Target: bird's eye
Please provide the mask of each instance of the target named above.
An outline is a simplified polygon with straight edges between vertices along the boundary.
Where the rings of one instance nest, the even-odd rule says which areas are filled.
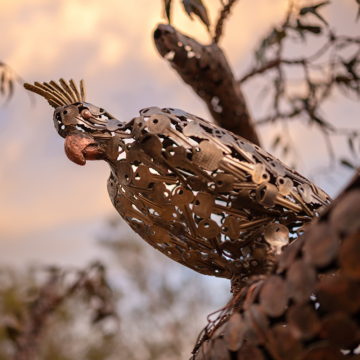
[[[87,109],[85,109],[81,111],[81,116],[85,119],[90,119],[92,115],[91,114],[89,110]]]

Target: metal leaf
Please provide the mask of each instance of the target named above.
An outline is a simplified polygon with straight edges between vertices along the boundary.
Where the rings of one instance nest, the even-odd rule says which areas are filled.
[[[340,241],[336,236],[336,235],[328,225],[327,223],[323,223],[314,229],[309,230],[308,238],[305,235],[305,238],[310,240],[312,241],[305,241],[305,245],[303,251],[305,260],[314,265],[320,267],[324,267],[328,265],[335,259],[338,252]]]
[[[321,325],[319,317],[313,306],[309,305],[301,306],[297,306],[295,305],[290,308],[287,313],[286,316],[287,321],[296,333],[297,337],[301,339],[306,341],[311,339],[317,334],[320,329]]]
[[[279,317],[285,312],[287,303],[288,301],[286,288],[284,280],[280,276],[276,275],[271,275],[264,284],[260,294],[260,304],[266,313],[268,315],[272,317]]]
[[[355,232],[355,234],[345,239],[341,247],[339,255],[339,262],[341,266],[343,273],[352,279],[356,280],[360,280],[360,264],[359,260],[360,252],[360,243],[359,234]]]
[[[320,338],[328,340],[332,344],[341,348],[348,348],[356,345],[358,338],[358,330],[357,326],[355,322],[349,318],[347,314],[336,313],[326,317],[323,322],[319,334]]]
[[[293,299],[297,304],[302,304],[309,300],[311,295],[314,291],[315,284],[316,278],[316,274],[315,270],[311,265],[300,259],[301,260],[296,260],[290,268],[287,273],[287,285],[288,293]]]
[[[241,316],[239,313],[234,313],[231,317],[229,321],[225,330],[224,339],[227,345],[229,350],[234,351],[238,351],[241,346],[243,342],[244,334],[245,327]]]

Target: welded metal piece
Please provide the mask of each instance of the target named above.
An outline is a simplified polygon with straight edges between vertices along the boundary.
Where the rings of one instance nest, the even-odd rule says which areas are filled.
[[[179,109],[154,107],[141,110],[139,116],[126,123],[116,119],[104,109],[86,102],[84,82],[80,83],[80,92],[72,79],[69,84],[61,78],[60,84],[53,81],[48,84],[25,84],[25,88],[41,95],[55,108],[54,123],[59,134],[66,139],[66,154],[73,161],[83,166],[87,160],[103,159],[110,165],[111,173],[108,183],[109,195],[116,209],[129,225],[147,242],[170,258],[200,273],[232,279],[233,291],[238,291],[251,275],[264,273],[269,268],[269,257],[281,253],[281,249],[297,237],[297,230],[314,218],[321,207],[330,203],[331,199],[313,184],[256,145],[214,124]],[[260,295],[268,313],[274,316],[283,312],[284,305],[276,306],[264,298],[265,289]],[[286,289],[285,285],[276,283],[272,287]],[[332,260],[331,250],[323,262]],[[302,303],[303,297],[300,293],[295,300]],[[218,343],[219,352],[225,345]],[[232,347],[237,346],[229,337]]]
[[[348,217],[357,220],[360,216],[360,209],[351,202],[349,197],[359,199],[360,189],[360,170],[353,181],[343,193],[319,216],[318,220],[309,226],[306,232],[302,235],[282,253],[278,262],[271,274],[260,276],[253,276],[249,278],[245,287],[239,291],[232,301],[222,308],[217,319],[212,318],[201,334],[200,340],[193,352],[196,360],[221,359],[205,355],[211,354],[216,341],[224,339],[232,359],[307,360],[326,360],[359,359],[358,351],[360,343],[360,331],[358,319],[360,318],[360,269],[359,265],[360,247],[360,226],[358,220],[344,227],[344,222],[348,222]],[[201,349],[206,349],[206,354]]]

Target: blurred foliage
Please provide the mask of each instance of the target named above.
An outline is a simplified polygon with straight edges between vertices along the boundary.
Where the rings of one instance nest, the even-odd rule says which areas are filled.
[[[66,270],[54,268],[33,268],[23,273],[0,268],[0,360],[123,360],[142,360],[183,359],[189,357],[197,336],[204,324],[207,313],[219,307],[228,297],[228,287],[215,288],[200,275],[173,262],[135,236],[123,221],[113,220],[105,227],[101,240],[102,245],[108,248],[114,257],[117,275],[113,282],[116,293],[109,287],[103,265],[97,262],[82,270]]]
[[[340,135],[347,137],[350,151],[356,161],[358,160],[354,151],[354,142],[359,141],[360,129],[341,129],[328,122],[323,114],[322,107],[337,88],[346,98],[358,101],[360,94],[360,37],[339,35],[329,26],[327,22],[319,13],[323,6],[330,2],[323,2],[313,6],[296,7],[291,0],[285,22],[274,28],[262,41],[255,54],[256,64],[238,83],[243,83],[257,75],[270,75],[269,85],[262,91],[270,97],[272,102],[272,108],[268,113],[265,118],[257,121],[257,125],[279,122],[283,123],[297,120],[304,121],[310,126],[315,125],[323,135],[330,159],[330,166],[335,165],[337,159],[342,165],[349,166],[350,162],[346,160],[340,160],[336,158],[336,152],[333,147],[332,137]],[[285,57],[289,52],[289,47],[299,46],[306,53],[305,45],[316,39],[319,43],[318,49],[315,53],[293,58]],[[286,155],[289,148],[288,133],[284,132],[275,135],[273,149],[277,146],[283,146],[283,155]],[[289,76],[290,69],[295,69],[296,79],[296,85],[294,86],[295,77]],[[306,88],[302,92],[300,88]]]
[[[5,97],[5,104],[9,102],[9,101],[12,97],[14,93],[15,83],[19,83],[21,85],[25,84],[24,83],[24,82],[20,76],[8,65],[1,61],[0,62],[0,97]],[[29,94],[30,100],[33,105],[35,102],[35,98],[33,94]]]
[[[114,294],[106,282],[104,268],[100,263],[95,263],[81,271],[71,270],[66,271],[54,268],[45,269],[35,268],[25,272],[17,272],[6,269],[0,269],[0,360],[6,359],[23,360],[59,360],[82,359],[90,360],[97,359],[104,359],[111,350],[115,330],[109,331],[109,326],[116,330],[118,322],[116,313],[114,309]]]
[[[199,18],[206,26],[209,31],[209,27],[210,23],[207,13],[207,10],[202,1],[203,0],[182,0],[182,2],[184,9],[190,18],[193,20],[193,14],[199,17]],[[170,18],[171,8],[171,4],[172,0],[164,0],[165,11],[169,24],[171,23]]]

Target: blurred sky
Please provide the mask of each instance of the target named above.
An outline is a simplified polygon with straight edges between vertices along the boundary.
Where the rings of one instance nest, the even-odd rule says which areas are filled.
[[[77,80],[85,79],[89,101],[108,110],[123,122],[137,115],[139,110],[148,106],[173,107],[180,108],[210,120],[207,109],[155,50],[151,34],[157,24],[163,21],[162,0],[31,0],[1,0],[0,27],[1,34],[0,59],[10,65],[28,82],[57,80],[61,77]],[[32,262],[80,265],[95,257],[107,259],[108,251],[98,246],[96,240],[107,218],[117,215],[107,195],[106,182],[109,172],[107,165],[102,162],[88,162],[85,167],[78,166],[68,160],[63,151],[63,140],[53,128],[52,116],[53,110],[42,98],[37,97],[35,107],[31,107],[28,95],[17,85],[14,97],[7,106],[0,109],[0,264],[26,264]],[[287,5],[287,0],[241,0],[234,8],[234,12],[225,26],[225,35],[221,42],[236,75],[239,76],[252,66],[253,51],[261,38],[283,19]],[[296,123],[292,132],[301,157],[303,173],[311,178],[313,169],[327,162],[326,151],[319,133]],[[321,12],[340,33],[353,34],[359,31],[359,24],[354,24],[357,8],[355,0],[334,0],[332,5],[324,7]],[[349,127],[356,126],[359,110],[358,105],[334,94],[328,104],[324,115],[334,123]],[[210,40],[205,28],[199,21],[191,21],[181,9],[179,0],[173,0],[173,25],[203,42]],[[317,183],[333,196],[352,175],[348,170],[337,173],[337,182],[331,183],[322,177],[317,178]],[[244,91],[254,118],[259,117],[261,107],[255,101],[259,88],[259,78],[246,85]],[[282,130],[263,127],[259,129],[263,145],[268,151],[275,132]],[[220,0],[206,0],[213,23],[219,12]],[[345,142],[338,141],[336,148],[343,152]]]

